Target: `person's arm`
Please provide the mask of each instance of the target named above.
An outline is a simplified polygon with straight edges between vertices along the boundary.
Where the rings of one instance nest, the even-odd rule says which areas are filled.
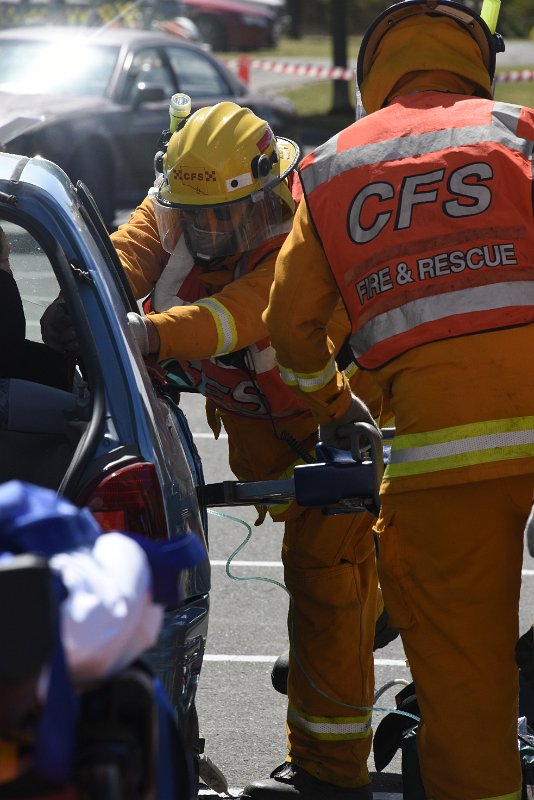
[[[144,319],[148,322],[149,352],[157,353],[159,360],[167,358],[186,359],[204,359],[223,355],[249,346],[267,336],[267,328],[262,319],[262,314],[266,307],[273,278],[276,252],[266,257],[254,271],[226,285],[218,292],[191,305],[177,306],[164,312],[151,314]],[[155,329],[156,339],[152,335],[151,327]]]
[[[321,245],[314,232],[305,202],[300,202],[294,219],[293,227],[278,256],[269,304],[264,316],[277,357],[282,377],[289,386],[309,404],[319,424],[324,424],[341,419],[350,407],[352,396],[347,379],[336,367],[334,356],[334,346],[326,328],[341,297]]]
[[[120,226],[110,237],[113,244],[118,254],[135,297],[139,300],[144,298],[151,292],[160,276],[168,255],[162,247],[151,201],[147,196],[143,201],[133,212],[128,222]]]

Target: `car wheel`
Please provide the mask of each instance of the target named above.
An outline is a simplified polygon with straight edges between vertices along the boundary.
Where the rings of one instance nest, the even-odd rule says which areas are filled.
[[[110,232],[114,227],[114,221],[116,213],[115,184],[114,170],[111,158],[107,152],[100,146],[95,146],[87,143],[83,151],[78,151],[71,160],[72,168],[69,173],[73,182],[82,181],[89,189],[97,205],[106,227]]]
[[[226,33],[222,25],[215,17],[208,15],[203,15],[194,20],[200,32],[202,38],[205,43],[210,45],[213,50],[218,51],[228,51],[228,41]]]

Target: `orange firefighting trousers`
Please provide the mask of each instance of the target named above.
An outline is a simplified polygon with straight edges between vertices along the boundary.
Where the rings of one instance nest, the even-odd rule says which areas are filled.
[[[521,776],[517,742],[518,674],[513,651],[519,635],[518,618],[524,527],[532,502],[534,475],[524,475],[383,496],[381,515],[375,527],[380,539],[379,578],[392,625],[398,626],[415,683],[423,721],[419,726],[417,742],[422,776],[428,798],[435,800],[480,800],[488,798],[520,799]]]
[[[286,520],[282,556],[286,585],[292,597],[289,614],[290,661],[288,684],[288,758],[321,780],[345,787],[361,786],[370,782],[367,764],[371,746],[371,715],[369,710],[372,706],[374,687],[373,664],[373,645],[377,607],[377,576],[372,528],[373,519],[369,514],[325,516],[319,510],[306,509],[295,519]]]

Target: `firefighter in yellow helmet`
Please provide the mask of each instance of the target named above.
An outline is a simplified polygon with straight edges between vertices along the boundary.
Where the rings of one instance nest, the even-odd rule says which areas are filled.
[[[476,12],[449,0],[409,0],[391,7],[374,21],[363,39],[356,71],[366,114],[304,159],[298,169],[305,195],[277,261],[266,320],[284,379],[310,406],[327,433],[358,407],[349,385],[337,369],[324,331],[341,296],[351,319],[351,347],[358,366],[374,376],[392,405],[397,431],[381,489],[382,507],[376,530],[379,540],[379,578],[392,623],[399,628],[416,686],[422,721],[418,729],[417,746],[426,795],[434,800],[521,798],[521,774],[517,740],[518,675],[515,660],[524,527],[531,504],[534,475],[534,363],[529,357],[534,341],[534,239],[532,178],[534,110],[492,100],[495,54],[502,44]],[[248,794],[256,800],[267,796],[259,791]]]
[[[239,480],[266,480],[290,476],[295,465],[310,459],[317,441],[317,425],[305,400],[297,397],[281,380],[262,314],[267,306],[276,257],[291,225],[295,204],[289,186],[299,153],[294,142],[274,136],[267,123],[245,108],[224,102],[196,111],[170,139],[155,186],[130,219],[111,236],[137,298],[151,294],[145,317],[130,315],[130,323],[145,354],[152,353],[170,370],[206,396],[207,419],[217,437],[223,424],[228,434],[230,466]],[[373,689],[373,644],[377,604],[377,580],[371,515],[324,516],[318,509],[304,509],[293,503],[269,509],[274,520],[285,523],[282,553],[286,586],[293,596],[291,630],[291,660],[296,650],[302,670],[290,662],[288,685],[288,761],[277,769],[283,791],[300,797],[303,781],[310,799],[334,792],[341,798],[371,798],[367,760],[370,750]],[[328,323],[329,348],[359,392],[364,396],[375,418],[381,413],[381,395],[371,376],[359,372],[351,359],[342,364],[339,353],[351,327],[341,302]],[[260,522],[267,509],[260,509]]]

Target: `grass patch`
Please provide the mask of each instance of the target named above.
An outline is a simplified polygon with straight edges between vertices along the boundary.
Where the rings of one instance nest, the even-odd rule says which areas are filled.
[[[287,90],[283,92],[294,104],[301,119],[303,131],[308,127],[328,131],[335,131],[340,130],[353,122],[355,118],[354,101],[350,113],[344,114],[331,113],[332,106],[333,92],[331,79],[307,84],[297,89]]]
[[[534,81],[525,81],[516,83],[497,83],[495,91],[495,100],[523,105],[534,108]]]
[[[331,79],[330,80],[316,81],[291,90],[286,90],[282,93],[290,99],[301,116],[320,116],[328,114],[332,107],[333,91]]]
[[[332,44],[331,37],[326,35],[305,35],[298,41],[282,35],[276,48],[269,49],[246,53],[232,53],[232,58],[241,55],[247,55],[252,58],[261,59],[267,59],[302,58],[304,63],[311,58],[332,58]],[[349,36],[348,41],[348,59],[356,58],[362,36]],[[228,57],[228,53],[224,54],[218,53],[219,56]]]

